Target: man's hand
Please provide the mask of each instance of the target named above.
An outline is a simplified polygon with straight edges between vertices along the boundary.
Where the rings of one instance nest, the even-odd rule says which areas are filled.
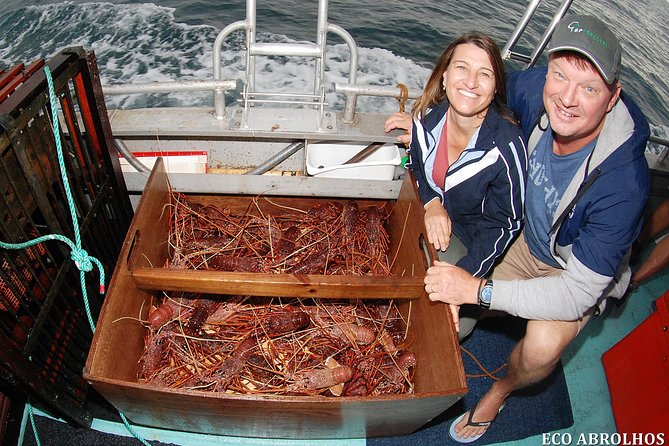
[[[406,145],[410,144],[411,140],[411,131],[413,122],[410,114],[402,112],[396,112],[387,119],[384,126],[384,130],[386,133],[391,131],[395,129],[401,129],[405,130],[405,134],[403,134],[397,137],[397,141]]]
[[[444,302],[452,305],[473,304],[478,304],[478,292],[482,279],[473,276],[464,270],[456,266],[446,262],[434,261],[434,264],[428,269],[424,280],[425,288],[429,295],[430,300]]]

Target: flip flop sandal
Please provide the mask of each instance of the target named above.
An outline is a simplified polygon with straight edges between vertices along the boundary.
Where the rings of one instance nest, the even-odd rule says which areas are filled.
[[[465,438],[459,437],[455,431],[455,427],[463,418],[466,414],[462,414],[462,415],[452,422],[449,431],[449,435],[454,441],[465,444],[467,443],[471,443],[479,439],[482,435],[486,433],[488,429],[486,429],[479,434],[474,436]],[[489,427],[496,419],[499,414],[504,407],[505,403],[500,406],[497,413],[493,419],[489,421],[481,422],[473,422],[472,419],[475,412],[478,406],[478,404],[471,410],[469,411],[469,415],[465,426],[478,427]]]

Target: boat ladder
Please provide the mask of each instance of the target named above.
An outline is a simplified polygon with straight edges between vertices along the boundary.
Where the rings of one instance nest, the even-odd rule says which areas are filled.
[[[260,107],[253,109],[256,104],[275,104],[297,106],[295,116],[310,115],[314,118],[285,120],[286,125],[300,125],[304,131],[336,132],[335,114],[325,112],[326,101],[324,80],[325,68],[326,34],[331,32],[343,38],[350,50],[349,83],[355,83],[358,57],[356,44],[350,34],[342,28],[327,22],[328,0],[318,0],[318,17],[316,43],[308,42],[258,42],[256,14],[256,0],[246,0],[246,19],[232,23],[220,32],[214,44],[214,80],[221,80],[221,48],[224,41],[232,32],[243,29],[246,33],[246,70],[242,96],[243,109],[237,109],[234,113],[242,116],[231,116],[231,126],[240,129],[266,128],[269,117],[276,122],[276,114],[264,113]],[[258,56],[275,57],[302,57],[314,59],[313,91],[309,92],[284,92],[260,91],[256,84],[256,66]],[[224,90],[214,92],[215,115],[219,117],[225,116]],[[287,129],[276,128],[280,131]],[[280,126],[280,122],[273,125]]]

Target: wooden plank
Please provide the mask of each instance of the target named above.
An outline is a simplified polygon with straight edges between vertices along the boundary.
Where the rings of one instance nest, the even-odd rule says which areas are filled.
[[[27,78],[29,77],[36,72],[45,65],[45,63],[44,59],[38,59],[24,69],[24,77]]]
[[[153,256],[159,255],[162,249],[155,234],[148,228],[154,223],[140,219],[134,219],[127,233],[108,287],[108,291],[98,318],[95,332],[84,370],[84,378],[103,376],[116,380],[135,382],[137,377],[137,365],[144,348],[143,338],[146,330],[139,321],[146,320],[149,309],[153,302],[153,293],[138,289],[131,277],[131,266],[134,261],[131,255],[134,246],[146,234],[147,252]],[[168,199],[170,191],[163,163],[159,160],[151,173],[149,184],[137,206],[152,214],[162,212],[162,204]],[[127,315],[119,320],[117,314]],[[148,248],[154,248],[158,252],[153,252]],[[109,364],[116,364],[111,369]]]
[[[188,391],[165,390],[143,385],[96,378],[92,384],[101,393],[117,403],[132,423],[170,429],[218,435],[264,438],[307,439],[338,439],[404,435],[414,431],[459,400],[464,392],[461,388],[437,393],[374,397],[348,397],[338,398],[259,395],[247,396]]]
[[[348,298],[355,299],[408,298],[412,299],[420,297],[424,291],[423,277],[366,276],[322,275],[268,274],[240,272],[201,271],[167,268],[134,268],[132,278],[140,289],[151,290],[178,291],[210,293],[219,293],[224,289],[226,294],[235,294],[259,296],[279,296],[310,298]]]

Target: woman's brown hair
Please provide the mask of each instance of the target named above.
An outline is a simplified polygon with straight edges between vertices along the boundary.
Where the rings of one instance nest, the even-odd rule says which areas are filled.
[[[442,87],[443,74],[451,63],[455,50],[459,45],[471,43],[482,49],[487,53],[493,69],[496,89],[491,105],[502,116],[516,125],[516,120],[507,105],[506,84],[506,75],[504,65],[499,48],[493,39],[487,35],[480,33],[468,33],[456,38],[445,50],[438,59],[435,67],[424,89],[423,93],[415,102],[412,111],[413,117],[424,116],[428,108],[436,106],[446,98],[446,94]]]

